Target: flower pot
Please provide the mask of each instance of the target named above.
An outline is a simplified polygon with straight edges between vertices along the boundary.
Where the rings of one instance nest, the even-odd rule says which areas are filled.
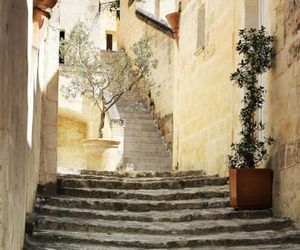
[[[271,169],[256,169],[229,169],[229,175],[230,197],[230,204],[232,208],[239,209],[266,209],[272,207],[272,180],[273,174]]]
[[[166,18],[172,29],[174,36],[175,39],[178,46],[179,39],[180,17],[180,13],[178,12],[173,12],[175,13],[171,13],[167,15],[166,14]]]
[[[52,8],[51,9],[55,6],[58,1],[59,0],[37,0],[36,2],[36,6],[40,6],[39,7],[43,9],[45,8],[42,8],[44,6],[48,8]]]

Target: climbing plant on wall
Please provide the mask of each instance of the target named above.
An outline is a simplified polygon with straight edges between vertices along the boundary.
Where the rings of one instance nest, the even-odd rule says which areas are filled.
[[[258,135],[259,131],[263,131],[265,129],[265,125],[263,122],[257,121],[257,111],[262,108],[265,100],[265,88],[258,84],[258,77],[268,70],[271,66],[272,61],[275,56],[275,50],[272,46],[272,44],[275,40],[275,36],[270,36],[266,34],[265,26],[258,29],[242,29],[239,33],[240,39],[237,44],[236,49],[242,57],[237,69],[233,74],[232,72],[230,79],[240,88],[244,89],[244,94],[242,102],[243,106],[240,112],[241,132],[240,130],[241,140],[237,143],[233,143],[231,147],[233,154],[228,156],[228,163],[230,168],[255,168],[268,156],[266,146],[272,144],[274,141],[272,137],[260,139]]]

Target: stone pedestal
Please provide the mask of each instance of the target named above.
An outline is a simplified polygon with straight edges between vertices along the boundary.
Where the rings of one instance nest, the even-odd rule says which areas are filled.
[[[120,143],[119,141],[108,139],[93,138],[91,139],[87,139],[82,141],[83,146],[85,151],[86,164],[86,168],[87,170],[108,171],[107,166],[109,166],[110,157],[109,157],[111,149],[112,150],[117,149]]]

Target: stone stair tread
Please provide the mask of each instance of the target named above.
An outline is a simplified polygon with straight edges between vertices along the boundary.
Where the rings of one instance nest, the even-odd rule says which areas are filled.
[[[184,180],[186,180],[184,179],[191,180],[206,178],[217,178],[220,176],[216,175],[209,175],[211,176],[202,175],[198,176],[192,175],[168,177],[142,177],[142,176],[137,179],[130,176],[130,175],[125,177],[117,176],[103,176],[95,174],[86,174],[82,175],[70,174],[60,174],[59,176],[58,174],[58,179],[94,179],[112,181],[131,182],[135,181],[136,182],[152,182],[161,181],[159,182]]]
[[[234,211],[231,207],[219,208],[213,208],[197,210],[191,209],[187,209],[164,211],[150,211],[142,212],[120,211],[102,210],[98,210],[79,208],[67,208],[55,206],[47,205],[43,205],[41,206],[36,206],[36,210],[43,215],[51,215],[69,217],[97,219],[113,220],[136,221],[158,221],[165,222],[172,221],[177,222],[181,221],[202,220],[229,219],[234,218],[238,218],[242,219],[244,218],[249,219],[264,218],[269,217],[273,214],[271,210],[250,210]]]
[[[125,247],[163,248],[185,247],[204,246],[244,246],[269,244],[300,243],[300,233],[291,229],[287,229],[285,230],[276,230],[278,231],[269,230],[253,232],[225,233],[217,233],[206,235],[200,235],[196,236],[184,235],[177,236],[173,235],[159,235],[137,234],[115,233],[110,232],[104,233],[80,232],[67,232],[59,230],[35,230],[33,233],[33,238],[41,242],[54,240],[57,242],[69,242],[76,243],[80,242],[82,243],[87,242],[90,244],[104,244]]]
[[[59,196],[57,197],[51,197],[46,199],[41,202],[43,204],[54,205],[64,207],[69,207],[73,208],[75,207],[108,210],[106,209],[117,210],[124,210],[140,212],[141,211],[147,211],[156,210],[158,211],[180,209],[199,209],[208,208],[225,207],[229,206],[229,198],[214,198],[208,199],[200,198],[196,199],[180,200],[164,201],[160,201],[129,199],[109,199],[107,198],[103,199],[87,198],[64,196]]]
[[[162,172],[148,171],[144,171],[126,172],[118,171],[120,172],[106,171],[85,170],[80,171],[84,175],[88,175],[109,176],[117,176],[121,178],[125,177],[137,179],[147,177],[153,178],[156,177],[162,177],[160,178],[169,177],[179,177],[190,176],[194,176],[198,177],[200,175],[205,175],[205,173],[203,170],[189,171],[166,171]]]
[[[69,188],[67,187],[58,189],[60,194],[78,197],[110,198],[136,199],[147,200],[177,200],[181,199],[182,200],[196,198],[226,197],[230,196],[229,195],[229,189],[227,185],[222,186],[206,186],[193,188],[175,189],[155,189],[153,190],[149,189],[127,190],[114,189],[100,188]]]
[[[109,231],[112,232],[117,232],[142,234],[171,235],[206,235],[211,233],[230,232],[258,231],[262,230],[281,229],[289,227],[291,224],[291,220],[286,218],[265,218],[253,220],[243,219],[219,220],[207,220],[184,222],[150,222],[128,221],[110,221],[99,219],[86,219],[66,217],[42,216],[38,216],[38,222],[37,224],[39,229],[49,229],[60,230],[65,227],[70,231],[74,231],[105,232]]]
[[[49,244],[45,243],[40,243],[30,242],[27,249],[25,246],[25,250],[104,250],[102,249],[109,250],[140,250],[140,248],[115,247],[113,246],[101,245],[74,244],[54,243]],[[201,250],[257,250],[275,250],[273,249],[282,250],[300,250],[300,244],[279,244],[277,245],[254,245],[250,246],[228,247],[208,247],[210,246],[205,247],[201,247]],[[200,248],[171,248],[177,250],[195,250]],[[165,248],[154,248],[157,250],[165,250]]]
[[[58,179],[58,183],[59,187],[73,187],[77,188],[84,187],[97,188],[97,187],[113,189],[179,189],[191,187],[199,187],[209,185],[219,186],[227,184],[228,178],[226,177],[219,177],[201,176],[200,178],[192,179],[184,179],[174,180],[160,181],[162,180],[154,181],[148,181],[140,182],[133,180],[116,180],[94,179],[80,179],[74,178]]]

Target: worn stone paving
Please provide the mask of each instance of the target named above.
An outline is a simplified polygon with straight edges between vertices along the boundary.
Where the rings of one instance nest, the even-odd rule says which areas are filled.
[[[234,250],[259,249],[300,249],[300,232],[289,218],[273,218],[271,210],[247,211],[235,211],[229,207],[228,179],[215,176],[206,176],[201,172],[195,172],[127,173],[118,172],[114,173],[105,172],[101,173],[84,171],[81,175],[63,175],[59,177],[58,195],[54,197],[39,197],[35,205],[36,219],[33,225],[33,234],[27,235],[25,250],[71,250],[154,249],[230,249]]]

